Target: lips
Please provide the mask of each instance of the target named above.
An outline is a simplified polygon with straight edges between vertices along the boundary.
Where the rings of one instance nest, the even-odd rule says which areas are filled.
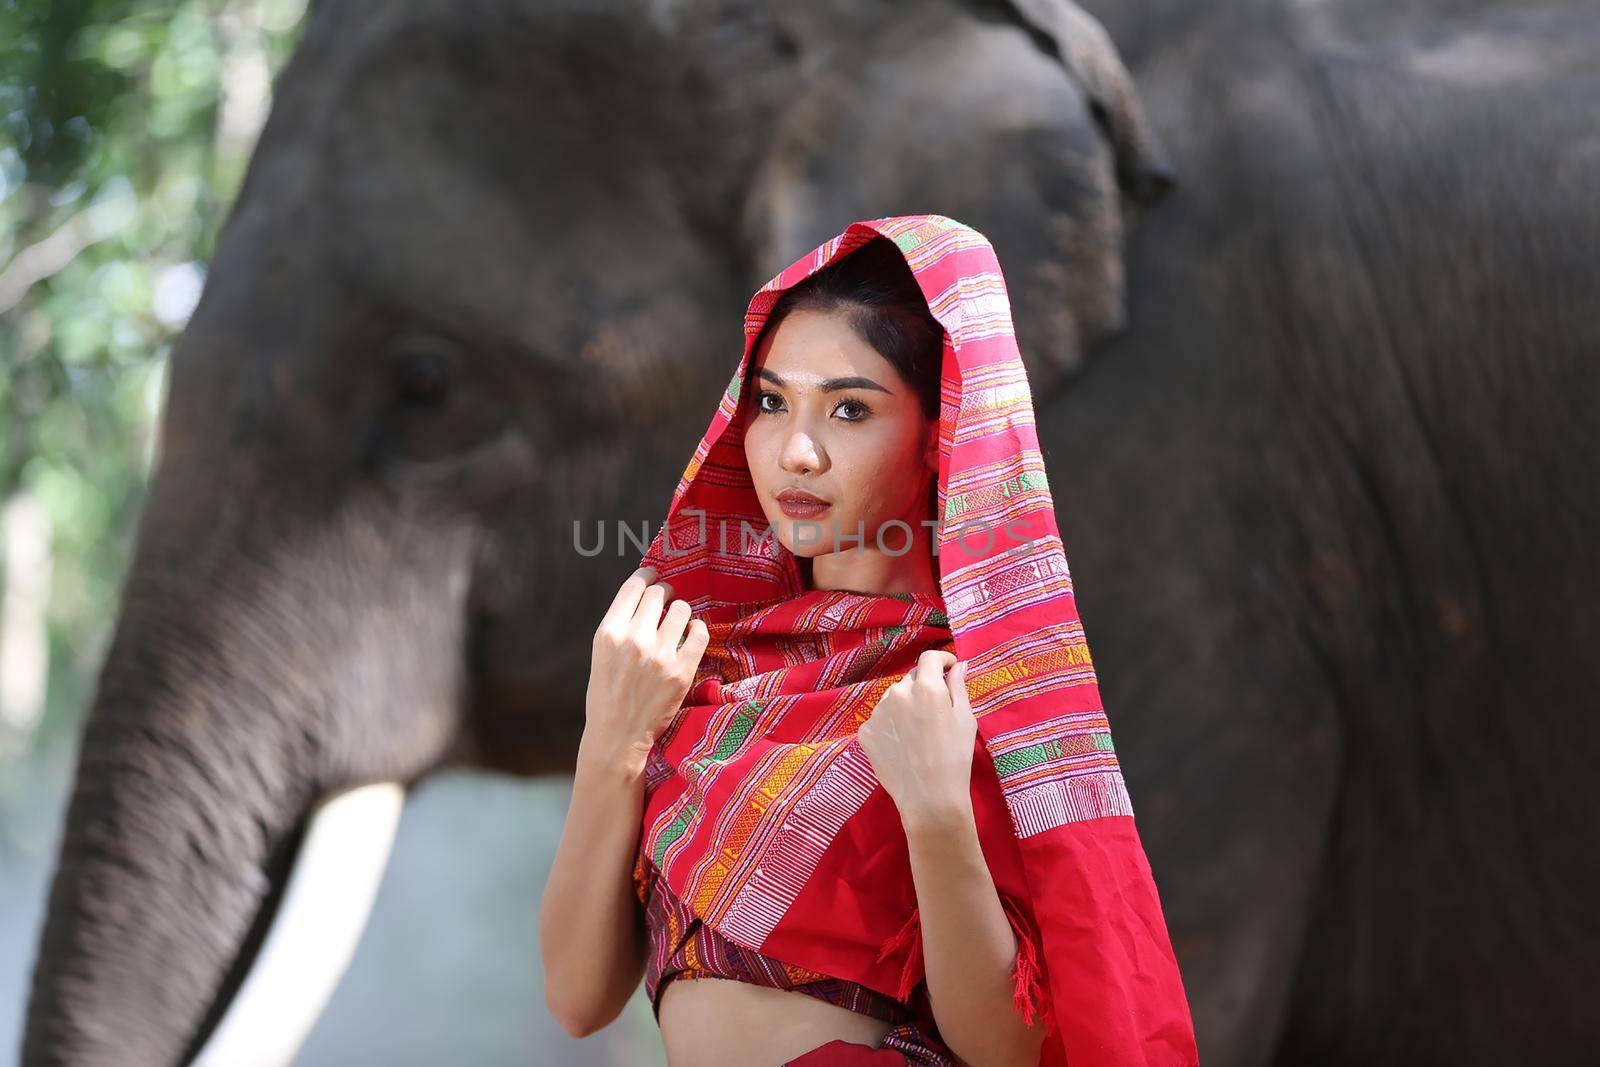
[[[811,518],[821,514],[831,507],[830,502],[802,490],[786,489],[777,494],[776,498],[780,509],[789,517],[794,519]]]

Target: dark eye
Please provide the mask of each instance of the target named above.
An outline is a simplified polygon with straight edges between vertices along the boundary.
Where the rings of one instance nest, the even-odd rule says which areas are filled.
[[[396,353],[392,363],[392,387],[395,397],[404,404],[420,407],[435,407],[443,403],[450,391],[450,367],[441,353],[421,348],[407,348]]]
[[[450,391],[450,377],[438,363],[426,358],[411,358],[395,368],[395,395],[406,403],[422,406],[437,406]]]
[[[853,417],[847,416],[845,421],[860,421],[870,414],[870,409],[860,401],[852,399],[846,399],[839,404],[836,411],[848,408],[859,411],[859,414]]]
[[[769,408],[765,406],[765,401],[769,398],[777,400],[782,400],[777,394],[767,391],[762,391],[757,394],[756,403],[757,409],[759,413],[766,414],[772,413],[775,409]]]

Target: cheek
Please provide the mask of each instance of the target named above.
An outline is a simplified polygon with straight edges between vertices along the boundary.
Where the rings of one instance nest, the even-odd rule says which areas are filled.
[[[765,485],[769,465],[768,446],[763,434],[758,430],[747,431],[744,438],[743,452],[754,483],[759,490]]]
[[[848,457],[850,497],[857,517],[872,523],[904,515],[921,496],[916,489],[921,473],[920,445],[914,444],[909,447],[903,439],[886,439],[874,441],[862,441],[859,448],[852,448]]]

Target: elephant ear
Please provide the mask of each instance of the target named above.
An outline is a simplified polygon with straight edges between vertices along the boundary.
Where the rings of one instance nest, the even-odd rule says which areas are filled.
[[[1038,38],[1042,36],[1086,95],[1090,110],[1112,147],[1119,185],[1138,200],[1155,200],[1175,183],[1175,174],[1166,153],[1147,120],[1134,83],[1106,29],[1093,16],[1068,0],[1010,0],[1011,6]]]
[[[914,204],[951,216],[989,236],[1004,265],[1020,349],[1038,404],[1079,375],[1097,344],[1121,331],[1126,321],[1124,242],[1128,201],[1155,194],[1171,177],[1145,119],[1130,76],[1099,23],[1065,4],[1039,4],[1034,10],[1054,34],[1028,23],[1004,0],[951,0],[923,5],[866,0],[849,9],[841,0],[767,1],[799,58],[789,94],[765,128],[760,157],[746,184],[738,225],[755,285],[837,231],[840,220],[901,214]]]

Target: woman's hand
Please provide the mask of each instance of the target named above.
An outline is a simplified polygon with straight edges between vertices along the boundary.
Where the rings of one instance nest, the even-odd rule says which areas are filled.
[[[586,722],[582,746],[607,758],[620,758],[641,771],[651,746],[679,709],[710,639],[705,622],[692,618],[687,601],[673,599],[662,613],[672,591],[669,583],[658,581],[654,567],[642,567],[625,580],[594,634],[586,707]]]
[[[965,686],[966,663],[945,650],[924,651],[913,669],[888,688],[856,735],[877,775],[899,809],[903,822],[923,816],[937,817],[972,811],[970,785],[977,726]]]

